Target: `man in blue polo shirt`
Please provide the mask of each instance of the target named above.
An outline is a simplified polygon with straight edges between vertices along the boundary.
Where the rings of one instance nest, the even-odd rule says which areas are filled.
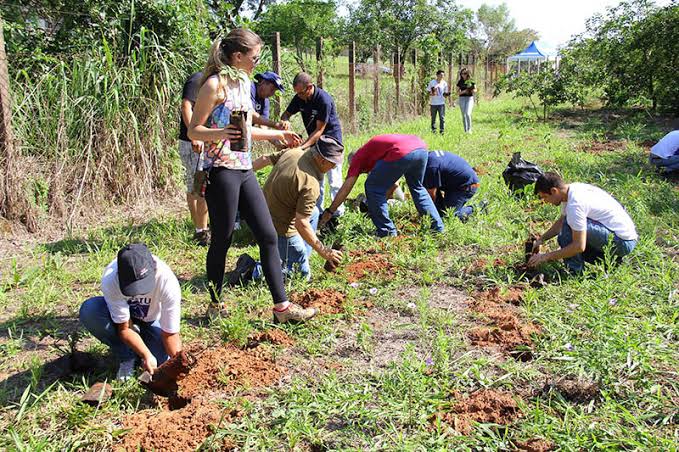
[[[461,220],[465,221],[474,211],[473,207],[465,205],[475,194],[479,186],[479,179],[473,168],[462,158],[450,152],[437,150],[429,153],[423,184],[432,198],[441,216],[449,209]]]
[[[262,125],[273,128],[282,129],[284,125],[282,122],[274,122],[269,120],[270,108],[270,102],[269,98],[273,96],[277,90],[284,92],[283,82],[281,78],[277,73],[270,71],[256,74],[254,78],[256,82],[252,81],[251,96],[252,104],[257,114],[253,118],[253,123],[257,125]]]
[[[293,88],[296,94],[291,101],[281,118],[285,128],[290,128],[289,118],[300,111],[308,137],[301,147],[305,149],[314,146],[322,135],[333,138],[341,145],[343,141],[341,127],[333,98],[324,90],[314,85],[311,76],[301,71],[295,77],[293,81]],[[342,185],[342,167],[341,163],[327,173],[332,198],[334,199]],[[325,186],[322,179],[320,196],[318,202],[319,210],[323,211],[323,205]],[[339,216],[343,214],[344,209],[342,205],[334,215]]]

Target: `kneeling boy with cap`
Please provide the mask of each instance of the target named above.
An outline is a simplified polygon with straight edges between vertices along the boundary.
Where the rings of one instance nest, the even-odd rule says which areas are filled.
[[[110,348],[120,363],[116,378],[123,380],[130,378],[133,374],[137,357],[141,358],[144,369],[152,374],[157,366],[181,351],[183,345],[179,334],[180,326],[180,310],[181,294],[179,282],[167,264],[152,254],[144,244],[131,244],[122,248],[115,259],[106,267],[101,281],[103,296],[94,297],[87,300],[81,305],[79,316],[80,321],[91,334]]]

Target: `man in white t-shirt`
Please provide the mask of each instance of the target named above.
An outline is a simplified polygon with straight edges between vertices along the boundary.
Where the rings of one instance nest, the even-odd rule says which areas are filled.
[[[679,130],[669,132],[651,148],[649,156],[649,162],[669,172],[679,170]]]
[[[103,295],[85,300],[80,309],[79,318],[84,327],[95,337],[110,347],[113,353],[119,359],[118,379],[125,380],[133,375],[137,357],[141,358],[143,368],[152,374],[158,365],[180,352],[182,348],[181,338],[179,334],[181,314],[180,310],[181,292],[178,280],[169,267],[161,259],[152,255],[145,245],[137,243],[127,245],[118,252],[117,259],[113,261],[105,268],[101,283]]]
[[[432,134],[436,132],[435,122],[437,113],[439,117],[439,132],[443,135],[445,126],[445,97],[450,96],[449,88],[447,82],[443,80],[444,75],[444,71],[440,70],[436,72],[436,79],[430,81],[427,88],[430,98],[431,120],[431,126]]]
[[[527,263],[530,268],[545,262],[563,259],[570,270],[577,273],[583,270],[585,262],[591,263],[603,257],[606,245],[611,241],[613,255],[620,258],[630,253],[636,245],[638,237],[633,221],[619,202],[606,192],[595,186],[582,183],[574,183],[566,184],[557,173],[548,172],[538,178],[535,185],[535,192],[543,202],[563,207],[560,218],[543,234],[534,243],[534,254]],[[558,235],[560,249],[549,253],[539,253],[540,246],[546,241]]]

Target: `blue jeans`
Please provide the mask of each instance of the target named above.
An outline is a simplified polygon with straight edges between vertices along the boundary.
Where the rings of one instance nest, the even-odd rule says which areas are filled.
[[[584,268],[585,262],[592,263],[604,257],[604,247],[612,240],[612,250],[615,257],[621,258],[631,252],[637,244],[637,240],[623,240],[618,237],[609,229],[594,220],[587,219],[587,234],[585,251],[569,258],[564,259],[566,266],[572,271],[578,273],[582,272]],[[562,229],[557,238],[559,246],[563,248],[572,243],[572,230],[564,217]]]
[[[417,149],[409,153],[397,161],[387,162],[383,160],[378,161],[366,179],[365,186],[369,215],[377,229],[377,235],[380,237],[397,235],[397,230],[388,213],[388,205],[386,195],[387,191],[401,176],[405,176],[410,192],[418,212],[422,215],[426,213],[432,218],[432,229],[438,232],[442,232],[444,228],[443,223],[434,203],[423,185],[423,180],[429,152],[425,149]]]
[[[435,125],[436,121],[436,116],[438,113],[439,121],[439,129],[440,133],[444,133],[445,123],[445,103],[440,105],[430,105],[431,119],[431,129],[434,133],[436,129]]]
[[[283,269],[283,273],[286,277],[291,275],[295,272],[299,272],[307,281],[311,275],[310,263],[309,260],[312,249],[310,245],[306,243],[298,233],[290,237],[279,235],[277,244]],[[320,213],[316,206],[311,215],[310,220],[311,228],[315,231],[319,221]],[[257,279],[261,278],[262,273],[260,264],[258,261],[253,275],[253,279]]]
[[[88,298],[81,306],[79,313],[79,319],[84,328],[100,341],[110,347],[112,352],[120,362],[136,358],[135,352],[120,339],[116,325],[113,321],[103,296]],[[133,323],[139,327],[142,340],[156,359],[159,365],[166,361],[168,357],[161,339],[161,329],[158,321],[148,323],[132,319]]]
[[[448,209],[452,210],[457,217],[461,220],[466,220],[468,216],[473,213],[473,207],[464,205],[475,195],[477,188],[470,188],[472,189],[449,190],[441,193],[441,190],[437,190],[437,192],[435,204],[441,216],[443,216]]]

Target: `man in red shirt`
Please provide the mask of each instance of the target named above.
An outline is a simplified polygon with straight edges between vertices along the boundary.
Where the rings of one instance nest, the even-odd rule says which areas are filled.
[[[397,236],[397,230],[388,213],[387,194],[401,176],[405,176],[415,205],[420,214],[428,214],[432,219],[432,229],[441,233],[445,227],[431,198],[423,185],[423,180],[428,158],[427,145],[416,135],[386,134],[373,137],[350,158],[350,165],[346,179],[330,206],[323,213],[319,226],[325,224],[350,193],[360,174],[367,173],[365,188],[369,215],[376,227],[378,236]]]

